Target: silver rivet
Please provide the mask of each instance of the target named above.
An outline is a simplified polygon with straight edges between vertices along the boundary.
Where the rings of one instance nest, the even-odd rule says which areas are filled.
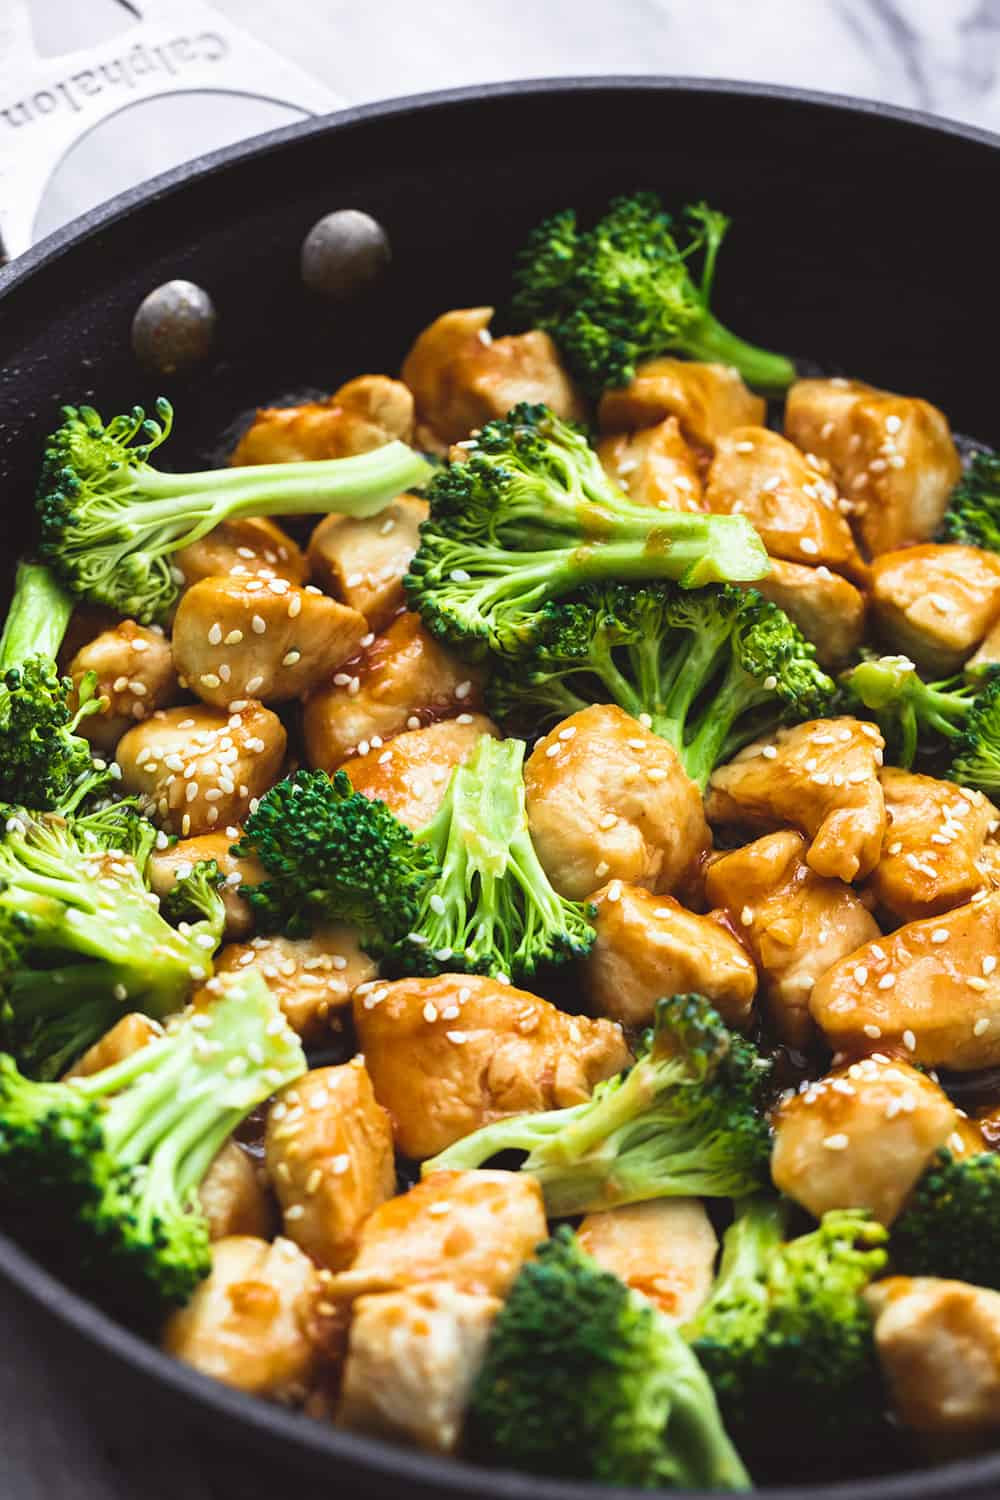
[[[304,239],[301,254],[301,275],[308,289],[333,300],[346,300],[371,286],[380,276],[390,261],[391,255],[388,238],[382,226],[368,214],[354,209],[342,209],[326,215],[315,224]]]
[[[211,298],[200,286],[183,279],[174,279],[155,288],[141,302],[133,318],[131,337],[134,353],[144,365],[160,373],[169,374],[202,361],[208,354],[214,340],[216,314]]]

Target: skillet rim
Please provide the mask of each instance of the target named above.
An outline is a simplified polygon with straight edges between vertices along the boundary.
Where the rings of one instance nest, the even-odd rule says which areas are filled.
[[[309,1454],[313,1470],[323,1455],[379,1482],[404,1486],[410,1481],[422,1486],[421,1494],[504,1500],[635,1500],[635,1491],[581,1482],[548,1480],[510,1470],[485,1468],[341,1430],[236,1391],[176,1361],[63,1283],[6,1235],[0,1232],[0,1275],[57,1320],[125,1366],[135,1369],[199,1410],[194,1422],[204,1421],[205,1410],[224,1418],[233,1432],[297,1446]],[[120,193],[54,231],[0,271],[0,312],[32,278],[143,206],[180,192],[192,178],[206,179],[253,158],[269,156],[302,140],[353,129],[371,120],[402,119],[413,113],[475,105],[495,99],[607,91],[667,92],[764,99],[837,111],[851,117],[871,116],[1000,150],[1000,133],[923,111],[840,94],[771,84],[677,75],[614,74],[557,76],[495,82],[393,97],[297,122],[199,156]],[[926,1469],[908,1470],[893,1475],[821,1485],[786,1485],[763,1487],[756,1493],[792,1500],[938,1500],[985,1499],[990,1484],[1000,1485],[999,1452]],[[700,1492],[672,1492],[696,1500]]]

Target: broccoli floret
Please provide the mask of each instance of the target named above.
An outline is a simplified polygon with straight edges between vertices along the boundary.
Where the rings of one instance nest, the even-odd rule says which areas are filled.
[[[1000,794],[1000,677],[992,677],[977,694],[963,731],[954,742],[954,755],[947,774],[949,778],[961,784],[982,790],[992,798]]]
[[[588,1102],[558,1110],[509,1118],[481,1128],[424,1164],[423,1171],[478,1168],[498,1153],[512,1148],[529,1153],[520,1168],[540,1181],[549,1217],[562,1217],[655,1198],[679,1196],[730,1197],[754,1193],[769,1177],[770,1133],[762,1105],[770,1065],[745,1038],[729,1031],[709,1002],[699,995],[677,995],[657,1003],[654,1023],[631,1069],[598,1085]]]
[[[969,468],[952,493],[943,519],[940,535],[944,542],[964,544],[1000,552],[1000,455],[988,452],[979,452],[974,455]]]
[[[714,1290],[685,1332],[711,1380],[728,1428],[747,1452],[765,1452],[791,1444],[813,1451],[857,1440],[879,1420],[883,1407],[869,1313],[860,1293],[887,1266],[887,1231],[862,1211],[838,1210],[827,1213],[816,1230],[784,1243],[785,1211],[781,1201],[759,1196],[737,1206],[737,1216],[724,1237],[722,1261]]]
[[[958,676],[931,683],[922,681],[913,662],[904,656],[885,656],[864,660],[840,678],[849,706],[860,705],[874,717],[885,737],[892,764],[910,769],[919,747],[933,748],[934,739],[952,741],[959,738],[975,710],[979,689],[965,683]]]
[[[41,1077],[53,1077],[63,1070],[128,1010],[139,1010],[159,1020],[181,1008],[194,984],[211,974],[211,956],[222,932],[217,913],[178,932],[163,919],[142,875],[156,830],[129,807],[118,806],[72,821],[19,811],[8,816],[0,848],[0,932],[2,938],[0,985],[5,997],[5,1044],[25,1069]]]
[[[139,407],[106,423],[87,406],[62,408],[63,424],[47,439],[37,497],[42,553],[72,593],[146,623],[166,619],[179,594],[179,581],[169,559],[175,551],[198,540],[221,522],[243,516],[336,512],[358,517],[375,514],[402,491],[423,485],[433,471],[423,457],[397,440],[366,453],[341,459],[235,467],[179,475],[158,470],[149,463],[150,454],[169,436],[173,416],[171,404],[160,397],[152,419]]]
[[[204,924],[204,930],[216,935],[216,946],[221,942],[226,920],[225,906],[220,891],[225,878],[216,860],[199,860],[188,873],[177,878],[172,888],[160,901],[160,914],[173,925],[182,927],[191,923]]]
[[[513,314],[522,326],[543,328],[553,336],[575,377],[594,398],[606,388],[626,385],[633,377],[638,362],[671,352],[735,367],[750,384],[769,391],[783,392],[795,378],[795,366],[787,358],[751,345],[730,332],[711,314],[710,303],[717,254],[730,224],[726,216],[702,203],[686,206],[679,226],[654,193],[639,193],[614,199],[604,217],[588,230],[580,230],[573,211],[560,212],[535,229],[516,261]],[[701,257],[701,278],[692,275],[692,263]]]
[[[0,1193],[12,1206],[26,1206],[53,1229],[83,1286],[135,1322],[153,1328],[165,1310],[186,1300],[211,1267],[209,1227],[197,1200],[197,1189],[220,1147],[252,1109],[307,1069],[302,1048],[258,972],[241,974],[208,1009],[186,1015],[162,1038],[155,1039],[123,1061],[93,1075],[57,1084],[26,1080],[10,1055],[0,1056]]]
[[[690,593],[664,583],[632,590],[620,585],[592,586],[570,600],[548,605],[543,612],[537,640],[526,660],[498,662],[489,690],[490,711],[502,720],[539,731],[588,703],[611,700],[673,744],[691,778],[704,788],[713,769],[753,738],[780,723],[821,716],[830,707],[835,685],[815,663],[815,650],[782,611],[755,592],[714,585]]]
[[[541,405],[520,404],[501,419],[488,424],[466,446],[466,458],[438,471],[429,487],[430,517],[421,527],[421,541],[405,581],[410,602],[433,632],[473,656],[488,651],[519,656],[529,648],[538,630],[544,604],[595,581],[669,579],[688,589],[719,581],[751,581],[767,574],[770,562],[757,535],[745,517],[666,511],[633,503],[609,479],[583,433]]]
[[[894,1268],[899,1274],[950,1278],[1000,1290],[1000,1158],[989,1152],[957,1159],[947,1150],[940,1151],[934,1163],[923,1173],[891,1231],[891,1251]]]
[[[496,1320],[470,1403],[467,1430],[472,1449],[491,1461],[535,1473],[643,1488],[750,1489],[750,1478],[723,1427],[711,1386],[683,1338],[661,1313],[585,1254],[568,1228],[563,1227],[522,1268]]]

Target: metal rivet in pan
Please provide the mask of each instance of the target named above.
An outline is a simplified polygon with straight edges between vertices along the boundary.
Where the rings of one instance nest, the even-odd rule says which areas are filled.
[[[164,283],[149,293],[140,304],[133,318],[131,336],[133,351],[143,364],[159,373],[170,374],[198,363],[207,356],[213,344],[216,319],[215,308],[207,292],[196,284],[183,279],[175,279]]]
[[[372,285],[384,271],[391,257],[388,237],[382,226],[368,214],[354,209],[343,209],[328,214],[315,224],[304,239],[301,254],[301,272],[303,280],[309,289],[332,300],[346,300]]]

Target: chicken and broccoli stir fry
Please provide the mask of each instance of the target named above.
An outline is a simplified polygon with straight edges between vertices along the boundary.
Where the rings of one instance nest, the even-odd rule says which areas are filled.
[[[982,450],[964,468],[945,416],[926,401],[839,377],[798,379],[793,364],[724,328],[709,305],[726,218],[699,204],[675,221],[643,193],[588,226],[562,212],[536,230],[516,262],[508,333],[491,336],[492,307],[448,310],[416,336],[396,378],[363,372],[326,398],[258,410],[225,466],[191,473],[157,467],[173,421],[167,401],[105,422],[91,407],[67,408],[43,455],[35,555],[19,564],[0,648],[0,1196],[6,1225],[94,1297],[202,1373],[330,1424],[486,1463],[625,1486],[741,1490],[762,1479],[829,1476],[1000,1445],[1000,509],[1000,459]]]

